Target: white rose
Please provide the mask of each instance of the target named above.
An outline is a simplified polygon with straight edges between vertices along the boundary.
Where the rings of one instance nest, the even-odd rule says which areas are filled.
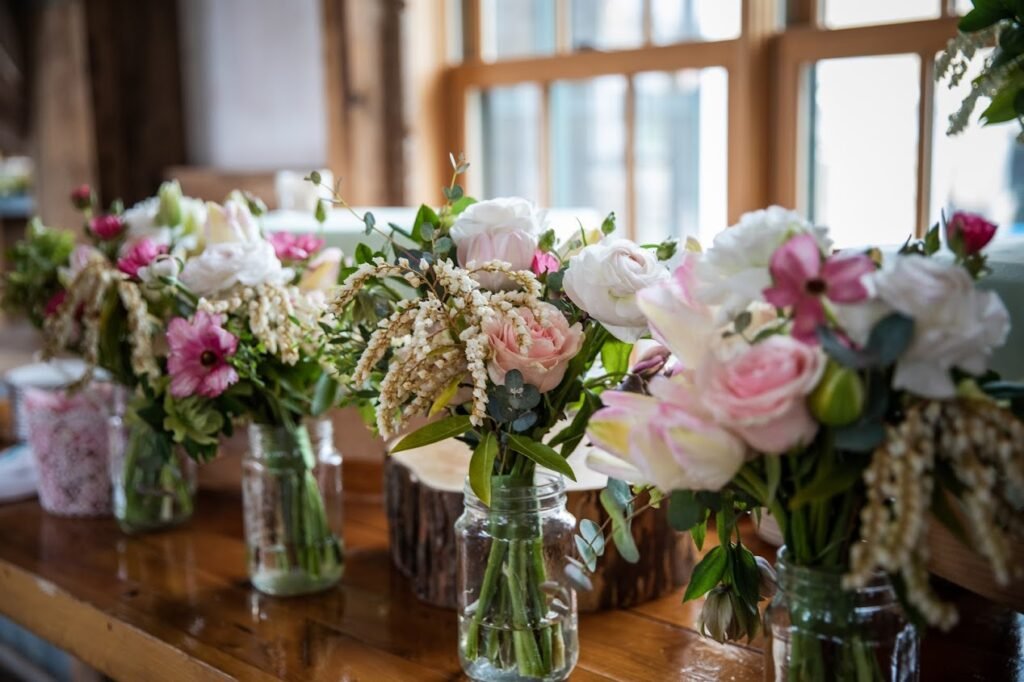
[[[570,259],[563,282],[565,292],[574,303],[600,322],[618,339],[631,343],[639,339],[648,329],[647,320],[637,302],[637,292],[670,278],[669,272],[650,250],[641,248],[633,242],[625,239],[612,239],[588,246]]]
[[[199,296],[209,296],[237,285],[254,286],[265,283],[287,283],[295,275],[291,269],[284,268],[275,253],[273,246],[261,236],[258,225],[246,206],[236,201],[229,200],[223,207],[209,202],[205,233],[206,246],[201,254],[187,261],[180,275],[183,284]]]
[[[875,298],[859,305],[837,306],[836,315],[850,337],[860,345],[866,343],[873,325],[888,313],[895,311],[914,319],[914,338],[897,363],[893,383],[895,388],[904,389],[925,398],[948,399],[955,395],[956,388],[949,371],[956,368],[977,376],[987,371],[989,357],[994,349],[1004,344],[1010,328],[1009,314],[999,295],[978,289],[964,268],[948,261],[916,255],[897,255],[886,260],[882,269],[866,277],[864,281]]]
[[[460,265],[466,267],[471,263],[481,263],[492,260],[508,262],[516,270],[529,270],[537,248],[540,229],[540,219],[532,203],[522,198],[512,197],[494,199],[478,202],[467,207],[456,219],[450,231],[450,236],[455,244]],[[485,288],[495,290],[515,286],[501,274],[481,273],[475,277]]]
[[[196,227],[204,224],[206,220],[206,208],[203,202],[192,198],[184,197],[180,199],[182,220],[181,225],[159,225],[160,198],[156,196],[144,200],[125,210],[121,216],[127,227],[127,241],[133,242],[143,238],[149,238],[160,244],[170,245],[178,239],[181,232],[187,233]]]
[[[719,233],[715,238],[703,261],[697,266],[697,276],[702,283],[697,294],[706,305],[719,306],[716,322],[724,323],[743,310],[753,301],[762,299],[764,289],[772,284],[769,268],[772,255],[792,234],[809,233],[814,235],[823,253],[830,253],[832,245],[826,228],[813,226],[797,213],[778,206],[743,214],[738,224]]]

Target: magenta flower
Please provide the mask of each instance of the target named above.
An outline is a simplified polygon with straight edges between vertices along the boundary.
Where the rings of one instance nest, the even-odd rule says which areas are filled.
[[[534,254],[531,265],[531,269],[534,274],[538,276],[552,272],[556,272],[560,269],[561,264],[558,258],[552,254],[538,250]]]
[[[269,235],[269,241],[273,247],[279,260],[284,261],[303,261],[308,259],[324,246],[325,241],[310,234],[299,235],[287,232],[276,232]]]
[[[993,238],[998,227],[979,215],[957,210],[952,216],[946,225],[947,235],[947,241],[952,244],[959,240],[963,247],[964,255],[970,255],[980,252]]]
[[[67,290],[63,289],[60,289],[53,294],[47,301],[44,308],[44,313],[45,317],[49,317],[55,314],[66,299],[67,297]]]
[[[808,343],[816,343],[816,328],[826,321],[825,308],[821,300],[823,296],[836,303],[855,303],[866,299],[869,293],[861,280],[863,276],[876,268],[872,260],[863,254],[847,255],[835,254],[824,260],[813,234],[800,234],[788,240],[772,254],[770,270],[775,285],[764,290],[763,294],[768,303],[780,308],[791,307],[793,315],[793,337]]]
[[[118,215],[109,214],[94,217],[89,222],[89,230],[98,238],[105,241],[113,239],[119,236],[124,230],[125,224]]]
[[[92,188],[87,184],[83,184],[73,190],[70,196],[73,206],[79,210],[83,210],[90,207],[92,203]]]
[[[168,249],[167,245],[159,244],[150,238],[144,238],[128,246],[117,262],[117,268],[134,279],[138,279],[140,269],[149,265],[160,255],[167,253]]]
[[[240,380],[237,372],[226,360],[236,352],[238,339],[222,327],[223,316],[197,310],[191,322],[179,317],[171,320],[167,334],[170,350],[168,358],[168,371],[171,376],[170,393],[174,398],[186,398],[196,394],[210,399],[220,395],[231,385]]]

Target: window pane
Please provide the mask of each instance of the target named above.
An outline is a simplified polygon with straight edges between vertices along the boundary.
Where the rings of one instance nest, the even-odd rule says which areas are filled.
[[[973,8],[973,4],[972,0],[956,0],[955,5],[955,10],[957,14],[963,15],[969,13]]]
[[[825,0],[824,4],[823,19],[824,25],[829,28],[838,28],[851,26],[875,24],[936,18],[940,16],[940,2],[945,0]]]
[[[621,220],[625,215],[625,139],[624,110],[626,79],[619,76],[607,76],[590,80],[557,82],[552,85],[550,95],[551,118],[550,205],[557,208],[593,208],[603,212],[614,211]]]
[[[603,50],[633,48],[638,47],[643,43],[643,21],[641,0],[574,0],[571,4],[571,32],[573,49],[594,49]]]
[[[937,222],[944,210],[947,218],[953,211],[961,209],[982,214],[1000,226],[997,236],[1024,232],[1024,146],[1015,141],[1020,128],[1016,122],[984,127],[977,121],[986,104],[980,102],[967,129],[952,138],[946,135],[950,115],[956,111],[970,88],[970,83],[981,71],[982,59],[992,51],[986,49],[976,56],[961,83],[952,91],[945,83],[937,83],[935,89],[935,111],[930,216],[931,223]]]
[[[637,208],[636,238],[642,242],[657,242],[668,236],[693,236],[708,245],[716,233],[726,227],[727,89],[727,71],[719,67],[669,73],[645,73],[635,76],[636,110],[635,185]]]
[[[541,93],[538,85],[527,83],[484,91],[480,96],[480,108],[482,119],[481,131],[484,172],[484,197],[494,197],[515,195],[535,200],[540,197],[539,176],[539,129]]]
[[[740,34],[740,0],[651,0],[653,39],[656,44],[667,44],[693,40],[723,40],[735,38]]]
[[[826,60],[816,63],[812,156],[811,160],[812,178],[810,212],[815,222],[829,226],[838,246],[899,243],[915,230],[916,208],[917,127],[920,59],[914,54]]]
[[[482,24],[482,59],[489,60],[554,54],[556,41],[555,16],[555,0],[481,0]]]

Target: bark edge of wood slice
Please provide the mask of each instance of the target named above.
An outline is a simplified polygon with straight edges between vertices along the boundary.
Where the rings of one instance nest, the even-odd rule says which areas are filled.
[[[436,444],[418,450],[391,454],[384,464],[383,483],[391,559],[397,570],[410,580],[413,591],[422,602],[455,610],[457,603],[455,530],[453,526],[463,511],[462,481],[469,462],[469,451],[460,443],[454,447],[449,444]],[[588,592],[577,591],[578,607],[581,612],[628,608],[661,597],[685,584],[696,561],[697,551],[689,534],[676,532],[668,522],[666,504],[659,509],[648,510],[633,520],[633,533],[641,556],[637,565],[624,561],[610,541],[592,579],[594,589]],[[589,518],[601,524],[608,518],[599,501],[600,488],[568,490],[567,508],[578,520]]]

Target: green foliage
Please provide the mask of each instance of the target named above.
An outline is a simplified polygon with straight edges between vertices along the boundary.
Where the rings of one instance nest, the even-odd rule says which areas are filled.
[[[8,255],[9,269],[3,274],[2,289],[2,308],[9,313],[25,314],[36,327],[42,326],[47,302],[62,288],[59,279],[59,269],[66,266],[74,246],[74,236],[70,232],[46,227],[36,218],[29,223],[25,237],[11,248]]]
[[[974,8],[959,20],[958,26],[959,30],[966,33],[973,32],[985,29],[999,21],[1014,17],[1014,9],[1012,5],[1004,0],[973,0]]]
[[[565,458],[549,446],[524,436],[510,434],[507,439],[512,450],[526,457],[535,463],[559,473],[575,481],[575,474]]]
[[[696,494],[691,491],[679,490],[671,493],[669,498],[668,517],[669,522],[674,529],[681,532],[689,531],[703,521],[706,515],[706,508],[698,500]]]
[[[610,212],[603,220],[600,229],[605,236],[612,234],[616,228],[616,217],[614,212]]]
[[[219,434],[224,426],[224,418],[209,399],[196,396],[185,398],[173,398],[168,390],[164,396],[163,407],[165,413],[162,428],[172,433],[175,443],[186,443],[190,440],[193,444],[216,446]]]
[[[624,374],[628,372],[629,368],[629,359],[633,348],[633,344],[628,343],[617,340],[608,340],[601,348],[600,354],[605,371],[610,374]]]
[[[725,549],[720,545],[711,549],[703,559],[694,568],[684,594],[684,601],[689,601],[700,597],[704,595],[721,582],[725,575],[728,567],[728,556]]]
[[[894,364],[910,344],[913,337],[914,325],[913,319],[894,312],[879,321],[870,333],[868,341],[864,348],[859,350],[846,345],[834,332],[823,326],[818,328],[818,337],[826,353],[840,365],[853,369],[884,368]]]
[[[493,432],[487,431],[483,436],[474,451],[469,466],[469,477],[470,485],[476,495],[485,505],[489,506],[491,499],[491,487],[494,464],[498,450],[498,440]]]
[[[636,563],[639,559],[639,552],[637,548],[631,531],[632,499],[628,485],[621,481],[614,479],[609,479],[607,486],[601,493],[599,499],[612,524],[612,538],[620,556],[629,563]]]
[[[469,416],[465,415],[454,415],[428,424],[407,435],[392,448],[392,453],[424,446],[461,435],[470,430],[471,426]]]

